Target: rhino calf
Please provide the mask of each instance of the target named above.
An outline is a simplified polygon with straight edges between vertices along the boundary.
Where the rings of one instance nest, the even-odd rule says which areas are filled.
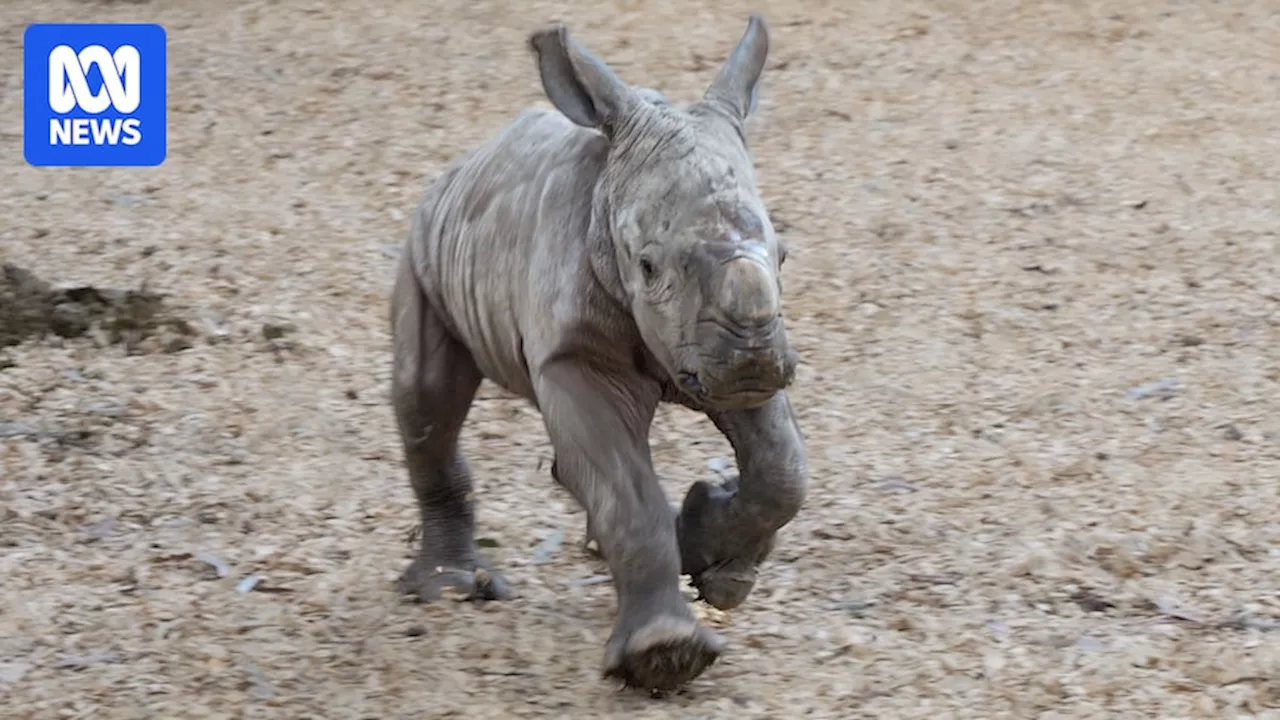
[[[679,576],[688,573],[706,601],[723,609],[743,603],[779,529],[797,514],[806,492],[806,450],[787,397],[797,360],[784,326],[780,273],[786,255],[757,191],[743,124],[754,109],[768,49],[767,25],[753,14],[745,33],[700,100],[680,108],[652,89],[630,86],[557,26],[536,32],[528,39],[545,93],[556,109],[526,109],[490,141],[457,160],[429,187],[413,219],[390,302],[394,352],[393,403],[422,527],[420,553],[399,579],[399,591],[432,602],[447,588],[475,599],[501,600],[512,596],[506,582],[475,550],[471,474],[459,448],[459,432],[484,377],[537,406],[555,452],[553,475],[587,511],[588,527],[613,575],[618,615],[605,649],[604,675],[647,689],[675,689],[699,675],[723,652],[723,640],[696,620],[680,593]],[[652,467],[647,435],[659,402],[677,402],[706,414],[733,445],[740,478],[721,487],[697,481],[674,513]]]

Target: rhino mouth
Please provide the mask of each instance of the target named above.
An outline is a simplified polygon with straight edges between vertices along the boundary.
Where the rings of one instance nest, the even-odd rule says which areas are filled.
[[[762,405],[789,386],[794,375],[794,370],[787,366],[774,373],[739,374],[729,382],[703,372],[682,371],[677,374],[676,381],[681,390],[699,404],[709,408],[722,410],[747,409]]]
[[[796,352],[787,340],[784,322],[780,315],[770,322],[756,327],[743,327],[714,316],[699,318],[688,341],[681,346],[670,369],[670,377],[679,391],[704,408],[712,410],[748,409],[765,404],[793,382],[797,361]]]

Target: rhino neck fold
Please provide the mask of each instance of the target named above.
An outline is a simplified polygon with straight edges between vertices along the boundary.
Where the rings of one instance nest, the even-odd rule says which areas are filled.
[[[603,174],[595,184],[592,191],[590,219],[588,225],[585,250],[588,254],[590,267],[597,287],[616,304],[619,309],[625,311],[629,306],[617,263],[612,234],[609,226],[610,206],[607,194],[603,189]]]

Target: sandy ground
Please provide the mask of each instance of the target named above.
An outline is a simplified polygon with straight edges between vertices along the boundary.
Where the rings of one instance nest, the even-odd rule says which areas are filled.
[[[1271,0],[1092,2],[899,0],[555,3],[446,0],[101,3],[4,1],[0,62],[17,69],[26,22],[70,19],[162,21],[169,31],[170,146],[160,169],[30,169],[21,159],[20,74],[0,75],[2,257],[57,285],[155,289],[192,327],[191,341],[33,338],[0,353],[0,716],[26,718],[1190,718],[1280,718],[1280,14]],[[392,582],[409,561],[415,512],[388,403],[387,289],[409,212],[444,162],[489,136],[541,92],[522,39],[537,25],[558,18],[630,81],[658,86],[680,101],[696,98],[757,7],[771,20],[773,48],[753,137],[763,192],[792,250],[784,275],[793,336],[804,359],[793,395],[811,455],[811,494],[743,608],[711,619],[732,645],[726,655],[683,693],[660,701],[618,690],[597,675],[615,603],[601,564],[579,550],[584,516],[548,476],[549,449],[536,414],[486,385],[464,437],[479,482],[480,536],[523,596],[510,604],[421,606],[399,601]],[[729,450],[708,422],[682,409],[664,409],[652,433],[660,470],[673,499]]]

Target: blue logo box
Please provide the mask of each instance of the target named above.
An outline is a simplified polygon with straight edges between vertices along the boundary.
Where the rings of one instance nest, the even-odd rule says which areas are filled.
[[[160,24],[33,24],[27,27],[23,42],[24,88],[24,156],[32,166],[158,166],[167,155],[167,111],[166,32]]]

